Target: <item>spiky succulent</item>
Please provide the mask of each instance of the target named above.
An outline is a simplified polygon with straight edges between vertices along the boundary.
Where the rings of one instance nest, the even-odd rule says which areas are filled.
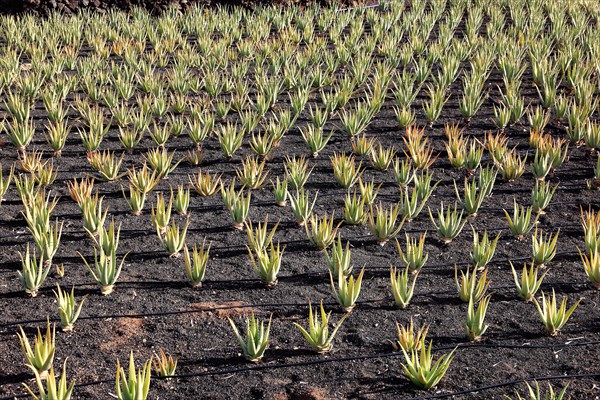
[[[334,282],[334,277],[332,272],[330,270],[330,281],[333,293],[338,302],[345,312],[350,313],[354,309],[357,300],[360,293],[362,281],[365,270],[363,266],[357,278],[351,275],[344,275],[343,270],[339,268],[337,278],[337,286]]]
[[[119,360],[117,358],[115,387],[116,397],[120,400],[146,400],[148,396],[151,378],[151,360],[146,361],[141,369],[139,369],[136,372],[133,351],[130,353],[129,364],[129,369],[126,375],[124,368],[120,366]]]
[[[447,354],[441,355],[435,363],[431,354],[432,346],[432,341],[430,341],[428,346],[424,344],[424,339],[419,351],[414,349],[409,352],[402,349],[405,361],[403,368],[407,376],[415,386],[427,390],[437,385],[444,376],[450,366],[453,359],[455,350]]]
[[[534,296],[533,300],[541,319],[545,326],[547,332],[552,336],[556,336],[564,326],[580,303],[584,299],[580,299],[574,303],[571,307],[567,309],[567,297],[563,297],[559,307],[557,303],[556,295],[553,288],[551,298],[550,296],[546,297],[542,291],[542,296],[541,305]]]
[[[268,347],[270,342],[269,338],[272,318],[272,314],[270,317],[266,326],[264,321],[259,322],[252,313],[251,318],[246,320],[246,327],[245,336],[242,336],[233,320],[228,318],[230,324],[246,359],[257,364],[263,357],[265,352]]]
[[[63,332],[72,331],[74,324],[79,317],[82,307],[87,296],[84,297],[77,306],[74,294],[74,287],[69,294],[69,292],[61,290],[60,286],[57,283],[57,289],[54,293],[56,297]]]
[[[438,234],[443,242],[447,244],[449,243],[459,235],[467,221],[463,216],[463,210],[458,214],[456,202],[453,209],[449,206],[444,211],[444,206],[442,202],[436,223],[430,208],[429,213],[431,221],[436,229]]]
[[[319,353],[326,353],[332,350],[333,345],[332,343],[334,338],[344,321],[350,314],[346,314],[340,319],[331,332],[329,332],[329,320],[332,312],[326,313],[321,300],[320,309],[315,308],[314,312],[310,301],[309,304],[308,329],[306,329],[296,322],[294,324],[302,334],[314,350]]]
[[[55,326],[51,326],[49,322],[47,322],[45,336],[43,336],[39,327],[37,330],[37,335],[34,339],[33,348],[31,345],[22,327],[18,327],[21,331],[17,333],[25,359],[27,366],[37,373],[41,380],[45,380],[53,363],[55,352]]]

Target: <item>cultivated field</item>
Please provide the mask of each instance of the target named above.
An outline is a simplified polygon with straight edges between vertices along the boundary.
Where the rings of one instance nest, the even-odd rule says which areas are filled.
[[[600,299],[600,181],[598,93],[600,82],[599,4],[595,1],[513,0],[393,0],[351,10],[332,7],[200,8],[154,16],[142,10],[66,15],[0,17],[0,294],[0,400],[31,396],[64,400],[71,396],[67,383],[74,381],[72,399],[247,399],[501,399],[599,399]],[[55,396],[42,394],[60,377],[66,380]],[[129,372],[130,355],[139,373]]]

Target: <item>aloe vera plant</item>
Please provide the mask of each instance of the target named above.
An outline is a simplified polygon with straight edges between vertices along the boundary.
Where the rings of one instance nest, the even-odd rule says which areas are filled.
[[[453,210],[450,206],[444,211],[444,206],[442,202],[440,210],[438,213],[437,224],[430,209],[429,210],[430,218],[441,239],[445,244],[449,243],[459,235],[467,221],[463,216],[463,210],[459,214],[457,210],[457,204],[455,203]]]
[[[472,227],[473,237],[473,245],[471,253],[471,261],[475,268],[480,269],[480,270],[486,267],[486,266],[492,259],[495,253],[498,241],[500,237],[500,233],[492,240],[490,240],[487,233],[485,230],[480,240],[479,234]]]
[[[467,314],[467,320],[465,326],[468,338],[472,341],[480,341],[483,334],[487,331],[488,325],[485,324],[485,318],[490,301],[492,295],[487,295],[480,300],[476,308],[472,296],[469,300]]]
[[[517,397],[513,400],[566,400],[570,399],[570,397],[566,397],[567,393],[568,384],[564,386],[562,390],[554,392],[556,391],[549,382],[548,385],[548,390],[542,395],[539,384],[536,380],[533,386],[526,382],[527,390],[527,398],[523,397],[517,391],[515,393]],[[512,400],[514,399],[506,395],[505,398],[508,400]]]
[[[356,279],[351,275],[345,276],[342,269],[338,269],[337,284],[336,286],[333,275],[330,271],[330,281],[333,293],[340,305],[346,313],[350,313],[354,308],[360,292],[365,269],[363,268]]]
[[[255,253],[247,246],[251,262],[255,270],[258,274],[263,284],[268,288],[274,287],[278,282],[277,278],[281,265],[283,254],[285,250],[285,246],[281,247],[278,241],[276,247],[272,241],[267,249],[262,249]]]
[[[530,207],[526,208],[517,204],[516,199],[514,201],[514,207],[513,216],[511,217],[505,209],[504,212],[510,229],[513,234],[517,239],[522,240],[525,234],[529,233],[534,226],[537,220],[537,216],[533,221],[531,220],[532,208]]]
[[[311,243],[313,243],[318,249],[326,249],[334,240],[341,222],[337,224],[334,223],[334,213],[332,213],[330,219],[327,214],[326,212],[321,220],[313,214],[309,220],[309,224],[305,225],[306,233]]]
[[[69,292],[61,290],[60,286],[57,283],[57,291],[53,291],[56,297],[59,311],[62,329],[65,332],[72,331],[74,324],[79,317],[82,307],[87,296],[84,297],[77,306],[74,294],[74,287],[69,294]]]
[[[384,246],[389,240],[394,238],[400,231],[407,217],[403,218],[397,226],[397,222],[399,215],[399,207],[398,203],[395,207],[391,206],[386,210],[382,204],[379,204],[375,210],[371,207],[368,219],[369,228],[372,234],[377,240],[380,245]]]
[[[512,273],[514,278],[514,282],[519,296],[527,302],[532,301],[535,295],[539,289],[545,277],[548,272],[543,273],[541,277],[538,277],[538,273],[539,269],[535,267],[533,262],[528,270],[527,263],[524,264],[520,279],[511,261],[510,263]]]
[[[251,318],[246,320],[246,329],[245,336],[242,336],[233,320],[228,318],[230,324],[232,328],[245,357],[248,361],[256,363],[261,361],[270,342],[269,338],[272,318],[272,315],[270,316],[266,328],[264,320],[259,323],[252,312]]]
[[[459,281],[458,274],[458,267],[455,265],[455,282],[458,292],[459,298],[464,302],[469,302],[472,298],[475,304],[482,299],[489,286],[491,281],[487,279],[487,269],[484,269],[478,277],[475,267],[472,271],[469,267],[465,272],[460,271],[461,277]]]
[[[310,194],[308,190],[301,189],[294,194],[296,195],[290,194],[290,200],[292,211],[298,223],[298,225],[303,226],[310,220],[314,206],[317,200],[318,192],[316,193],[312,203],[309,198]]]
[[[413,296],[417,278],[419,273],[418,269],[415,273],[412,273],[412,282],[410,282],[409,276],[411,276],[411,272],[408,265],[404,271],[399,271],[395,268],[390,268],[390,276],[392,292],[396,306],[400,307],[404,309],[408,306]]]
[[[539,313],[540,317],[546,328],[546,331],[552,336],[556,336],[564,326],[580,303],[584,299],[580,299],[574,303],[571,307],[567,309],[567,297],[563,297],[559,307],[557,303],[556,295],[553,288],[551,298],[550,296],[546,297],[542,291],[542,296],[541,305],[534,297],[533,300],[535,305]]]
[[[94,280],[100,285],[102,294],[106,296],[113,292],[114,286],[120,275],[126,256],[125,254],[120,263],[117,262],[116,250],[111,251],[108,255],[101,250],[94,248],[94,267],[92,268],[83,255],[79,254]]]
[[[428,253],[424,251],[424,246],[426,237],[426,233],[419,236],[418,242],[416,238],[411,239],[407,233],[406,236],[406,242],[405,251],[403,251],[398,240],[396,238],[396,244],[400,258],[405,267],[409,269],[412,272],[419,271],[424,266],[428,259]]]
[[[205,240],[202,244],[199,249],[198,246],[194,245],[191,255],[188,248],[184,243],[183,249],[184,251],[184,262],[188,279],[192,287],[196,288],[201,287],[203,281],[205,277],[206,267],[208,262],[211,245],[205,246]]]
[[[345,248],[342,244],[341,238],[338,234],[337,241],[333,241],[330,252],[324,249],[328,269],[334,276],[338,276],[340,273],[345,276],[349,275],[352,269],[351,262],[351,257],[350,242],[346,242]]]
[[[26,365],[34,371],[35,371],[42,381],[48,377],[48,373],[52,366],[55,353],[55,326],[51,326],[49,322],[47,322],[45,336],[43,336],[39,327],[32,347],[22,327],[19,327],[21,331],[17,333],[26,362]]]
[[[578,249],[586,275],[591,283],[596,289],[600,289],[600,252],[597,250],[592,251],[590,256],[588,258],[588,255],[583,253]]]
[[[156,375],[160,377],[165,377],[167,381],[174,375],[177,367],[178,359],[173,357],[172,355],[167,356],[161,347],[159,350],[160,355],[155,353],[154,355],[153,366]]]
[[[425,339],[429,329],[429,325],[422,325],[415,334],[415,329],[412,317],[411,316],[409,325],[401,326],[397,321],[396,324],[398,339],[395,343],[391,343],[395,349],[401,349],[410,354],[413,350],[419,351],[425,342]]]
[[[119,400],[146,400],[148,396],[151,378],[151,360],[146,361],[141,369],[136,370],[132,351],[130,354],[128,373],[126,375],[124,368],[120,366],[119,360],[117,359],[115,388],[116,396]]]
[[[326,313],[321,300],[320,309],[315,308],[314,312],[310,301],[309,304],[308,329],[306,329],[296,322],[294,324],[302,334],[311,346],[316,352],[321,354],[330,352],[333,346],[332,342],[339,329],[345,320],[350,314],[346,314],[340,319],[331,332],[329,332],[329,320],[332,312]]]
[[[74,391],[75,381],[67,382],[66,368],[67,360],[66,358],[63,364],[62,373],[60,379],[56,382],[56,375],[53,367],[51,367],[45,380],[45,385],[43,380],[38,372],[34,370],[36,383],[38,390],[39,398],[28,385],[23,384],[25,388],[34,400],[70,400]]]
[[[43,257],[40,257],[39,263],[37,260],[35,250],[31,254],[29,248],[28,244],[25,254],[20,254],[22,270],[18,272],[20,281],[26,292],[32,297],[36,297],[41,286],[45,280],[50,270],[51,265],[45,263]]]
[[[431,354],[432,346],[432,341],[430,341],[428,346],[423,343],[418,351],[413,349],[410,353],[402,349],[405,361],[403,368],[406,374],[413,384],[418,387],[427,390],[437,385],[447,372],[454,357],[455,350],[439,357],[435,363]]]

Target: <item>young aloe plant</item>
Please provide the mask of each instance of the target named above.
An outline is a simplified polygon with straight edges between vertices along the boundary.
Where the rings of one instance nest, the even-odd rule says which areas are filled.
[[[244,224],[247,218],[249,212],[252,192],[248,191],[247,195],[245,197],[243,191],[243,187],[239,192],[235,193],[232,201],[231,208],[229,209],[234,222],[233,227],[239,230],[243,230]]]
[[[518,178],[524,173],[526,165],[527,156],[522,157],[518,155],[516,149],[511,150],[506,152],[503,157],[501,161],[496,165],[501,175],[502,179],[508,182],[512,182]]]
[[[43,338],[39,327],[37,331],[37,336],[34,338],[33,349],[22,327],[19,327],[21,331],[17,333],[26,362],[26,365],[34,371],[39,376],[41,380],[45,380],[48,376],[48,373],[53,363],[55,352],[55,326],[51,327],[49,322],[47,322],[46,332]]]
[[[333,135],[333,130],[328,136],[324,135],[323,128],[316,128],[312,125],[308,125],[305,129],[301,129],[301,133],[304,141],[306,145],[311,153],[313,157],[317,157],[319,152],[323,150]]]
[[[459,297],[463,302],[468,303],[472,299],[476,303],[482,299],[491,282],[492,281],[487,280],[487,269],[484,269],[479,278],[477,275],[477,271],[475,268],[471,271],[468,267],[466,272],[461,271],[461,277],[460,282],[458,276],[458,267],[455,265],[455,282],[458,292]]]
[[[167,356],[162,348],[159,348],[160,355],[155,353],[155,360],[153,360],[153,365],[155,373],[157,376],[166,378],[166,380],[170,380],[172,378],[168,378],[175,375],[178,359],[173,357],[172,355]]]
[[[291,157],[286,157],[284,165],[285,170],[286,174],[286,180],[291,189],[299,190],[303,188],[314,168],[308,168],[308,163],[304,157],[297,158],[295,156]]]
[[[525,263],[522,271],[520,281],[512,262],[510,262],[511,268],[518,294],[522,298],[527,302],[533,300],[547,273],[546,271],[539,279],[538,276],[538,268],[536,268],[533,262],[528,270],[527,263]]]
[[[156,209],[153,204],[151,211],[151,218],[154,229],[158,232],[159,236],[164,235],[168,227],[170,222],[174,199],[172,190],[171,195],[167,204],[165,197],[162,193],[157,194],[156,205]]]
[[[4,199],[4,197],[7,192],[14,177],[14,166],[11,167],[8,177],[7,176],[4,180],[2,174],[2,167],[0,163],[0,204]]]
[[[206,270],[206,266],[208,262],[211,245],[205,246],[205,241],[204,241],[199,249],[195,244],[191,256],[187,245],[184,244],[184,262],[188,279],[193,288],[200,288],[205,277]]]
[[[377,239],[379,244],[383,246],[391,239],[395,237],[401,230],[406,218],[405,216],[396,228],[396,225],[399,214],[399,207],[398,203],[395,207],[390,206],[388,210],[385,209],[381,203],[376,207],[375,211],[372,206],[368,218],[369,228],[373,236]]]
[[[210,174],[207,170],[204,175],[203,175],[200,169],[199,169],[196,175],[192,178],[192,176],[188,176],[190,184],[199,195],[203,197],[208,197],[213,195],[217,193],[221,186],[221,176],[210,175]]]
[[[581,259],[583,264],[584,270],[590,282],[595,288],[600,290],[600,252],[597,250],[592,251],[589,257],[578,249]]]
[[[401,191],[399,205],[402,216],[406,218],[408,222],[412,221],[414,219],[420,214],[431,194],[432,190],[428,191],[423,198],[419,193],[417,186],[414,186],[410,195],[407,186]]]
[[[472,341],[480,341],[482,335],[486,332],[488,325],[485,325],[485,318],[491,297],[491,295],[487,295],[481,299],[476,309],[473,300],[473,296],[469,300],[467,315],[467,320],[465,326],[468,338]]]
[[[87,296],[85,296],[77,307],[74,294],[74,287],[69,294],[66,290],[63,292],[57,283],[57,291],[54,291],[57,301],[61,322],[63,332],[73,331],[74,324],[79,317],[83,304]]]
[[[361,157],[366,156],[370,154],[373,148],[375,140],[374,138],[368,138],[364,133],[361,135],[359,135],[351,140],[352,150],[355,155]]]
[[[70,385],[67,382],[66,366],[67,360],[64,360],[61,377],[57,384],[54,368],[51,366],[45,382],[45,388],[44,385],[44,381],[37,372],[38,371],[34,369],[36,384],[38,388],[39,398],[28,385],[23,384],[25,388],[34,400],[70,400],[74,389],[75,381],[71,381]]]
[[[362,172],[361,168],[362,162],[356,167],[354,156],[346,156],[346,154],[333,153],[335,154],[330,158],[335,178],[337,182],[342,188],[347,189],[355,184],[358,180]]]
[[[511,217],[505,209],[504,211],[505,215],[507,219],[510,229],[513,234],[518,240],[522,240],[525,234],[529,233],[534,226],[537,220],[537,216],[532,223],[531,219],[532,213],[532,208],[528,207],[527,209],[523,206],[518,205],[515,198],[514,202],[514,206],[513,217]]]
[[[467,218],[463,219],[463,210],[459,214],[457,210],[457,204],[455,203],[453,210],[450,206],[444,211],[444,206],[442,202],[440,211],[438,211],[438,223],[436,223],[430,208],[429,211],[430,218],[443,242],[443,243],[448,244],[459,235],[467,221]]]
[[[172,224],[165,229],[164,235],[159,234],[158,236],[166,250],[172,258],[176,258],[180,256],[180,253],[184,246],[188,228],[189,226],[189,218],[185,223],[182,229],[172,221]]]
[[[540,387],[537,381],[535,381],[535,390],[530,384],[526,382],[527,387],[529,396],[528,397],[529,400],[568,400],[571,398],[566,398],[566,392],[569,385],[568,384],[559,392],[555,392],[554,389],[550,383],[548,385],[548,391],[542,396],[540,391]],[[528,400],[523,397],[517,392],[514,393],[518,396],[514,399],[507,396],[505,396],[507,400]]]
[[[174,208],[179,215],[187,216],[190,202],[190,189],[189,185],[185,190],[183,185],[178,185],[176,195],[175,195],[173,204]],[[173,190],[171,187],[171,191],[173,194]]]
[[[27,294],[28,294],[32,297],[36,297],[41,286],[45,280],[51,268],[50,264],[45,263],[43,257],[40,257],[39,262],[37,261],[35,250],[30,254],[28,243],[25,254],[20,253],[22,270],[18,272],[20,280]]]
[[[287,188],[288,186],[288,182],[286,179],[280,180],[279,177],[276,177],[276,180],[271,182],[273,190],[273,193],[277,206],[281,207],[285,207],[287,204],[288,192]]]
[[[96,247],[105,254],[110,254],[117,251],[119,244],[120,234],[121,228],[121,224],[116,228],[114,218],[109,225],[108,230],[104,225],[100,226],[97,236],[92,238]]]
[[[500,232],[496,237],[496,238],[490,241],[486,230],[483,235],[479,240],[479,234],[472,227],[473,235],[473,248],[471,254],[471,261],[474,267],[481,271],[491,261],[494,255],[500,235]]]
[[[541,155],[539,151],[540,150],[536,150],[535,156],[532,165],[532,172],[536,179],[540,181],[544,180],[546,176],[550,173],[552,166],[552,160],[549,154]]]
[[[145,202],[146,198],[146,194],[142,191],[140,191],[135,185],[129,184],[129,196],[125,195],[125,191],[122,187],[123,198],[124,197],[130,209],[132,214],[136,216],[141,214],[144,207]]]
[[[553,187],[546,181],[536,181],[534,188],[532,190],[532,209],[536,216],[545,214],[545,210],[548,206],[555,192],[558,187],[558,184]]]
[[[537,226],[532,237],[532,242],[533,264],[537,267],[542,268],[554,258],[556,254],[556,247],[560,229],[556,233],[553,238],[551,234],[550,234],[545,237],[540,229],[538,237],[538,230]]]
[[[396,238],[396,243],[399,255],[405,267],[409,269],[410,272],[420,271],[427,261],[428,259],[428,253],[424,249],[424,245],[426,237],[426,233],[419,236],[418,242],[416,238],[411,239],[406,233],[406,251],[403,251],[398,240]]]
[[[146,361],[141,369],[136,370],[132,351],[130,354],[128,375],[126,374],[124,368],[120,366],[119,360],[117,359],[115,388],[116,396],[119,400],[147,400],[150,385],[151,375],[151,360]]]
[[[371,163],[374,169],[381,171],[386,171],[389,167],[396,154],[396,152],[393,147],[389,147],[385,148],[381,143],[378,143],[377,149],[373,148],[371,152]]]
[[[96,192],[95,196],[91,197],[84,201],[82,206],[83,226],[86,231],[92,237],[96,236],[100,227],[104,224],[108,211],[108,209],[102,210],[103,198],[99,196]]]
[[[490,197],[492,193],[495,183],[498,172],[495,168],[487,166],[489,167],[478,169],[480,170],[479,174],[477,178],[478,184],[479,187],[486,197]]]
[[[438,358],[434,364],[431,353],[432,345],[432,340],[427,347],[423,341],[419,350],[413,349],[410,353],[402,349],[405,361],[403,368],[406,374],[413,384],[419,388],[427,390],[437,385],[447,371],[453,359],[455,350]]]
[[[247,246],[251,262],[255,270],[258,274],[262,282],[266,287],[271,288],[277,284],[277,278],[281,265],[282,257],[285,247],[281,248],[278,242],[276,247],[271,241],[269,249],[260,250],[254,254],[252,250]]]
[[[267,250],[268,244],[272,242],[273,237],[279,225],[279,221],[274,225],[270,231],[268,231],[268,216],[264,219],[264,223],[258,223],[256,227],[254,227],[252,222],[249,220],[245,222],[246,229],[247,233],[247,237],[248,245],[253,252],[257,253],[261,251]]]
[[[406,188],[411,182],[414,179],[415,173],[412,169],[411,159],[407,159],[400,161],[397,157],[394,162],[394,176],[396,184],[402,189]]]
[[[138,171],[134,168],[128,170],[128,177],[130,185],[136,188],[140,192],[144,194],[150,193],[159,182],[161,178],[157,172],[150,169],[144,161],[143,167]]]
[[[351,225],[362,225],[366,221],[367,217],[367,213],[365,212],[365,208],[366,202],[364,197],[358,195],[355,189],[354,194],[347,193],[344,199],[344,223]]]
[[[350,241],[346,242],[345,248],[342,244],[341,238],[338,234],[337,241],[334,241],[331,247],[331,254],[326,249],[324,252],[326,257],[328,270],[335,276],[337,276],[341,273],[345,276],[350,275],[352,268],[350,261],[351,254],[350,247]]]
[[[478,190],[478,188],[476,180],[472,180],[470,184],[467,179],[465,179],[464,188],[464,199],[461,199],[455,180],[454,183],[455,191],[459,202],[460,202],[464,211],[466,211],[469,216],[474,217],[476,216],[478,211],[486,197],[484,190]]]
[[[251,318],[246,320],[246,328],[245,337],[241,335],[237,327],[232,319],[228,318],[229,322],[247,360],[256,363],[260,362],[270,342],[269,337],[272,318],[272,314],[270,317],[267,325],[265,329],[264,321],[259,322],[252,313]]]
[[[396,306],[400,307],[404,310],[408,306],[413,296],[417,278],[419,273],[418,269],[412,276],[412,283],[409,282],[411,273],[408,265],[404,271],[399,271],[395,268],[390,268],[390,276],[392,292]]]
[[[552,336],[558,335],[560,331],[583,299],[580,299],[567,310],[567,297],[563,297],[560,306],[557,305],[557,301],[555,293],[553,288],[551,297],[546,298],[545,294],[542,291],[542,305],[540,305],[534,297],[533,300],[548,333]]]
[[[582,225],[584,233],[585,250],[588,255],[591,255],[599,250],[600,250],[600,236],[598,233],[600,230],[600,213],[593,212],[590,205],[589,211],[584,212],[581,206],[581,211]]]
[[[290,194],[290,199],[292,211],[297,221],[299,226],[304,226],[311,217],[313,209],[317,199],[318,193],[317,191],[314,198],[312,202],[310,202],[309,195],[310,195],[309,191],[302,189],[298,190],[295,195]]]
[[[401,349],[410,354],[413,351],[419,351],[425,342],[425,339],[428,332],[429,326],[425,324],[415,333],[415,331],[412,316],[409,324],[405,326],[401,326],[397,321],[396,324],[398,338],[397,342],[392,344],[395,350]]]
[[[81,253],[79,253],[94,280],[101,286],[101,293],[106,296],[113,292],[114,286],[120,274],[125,261],[126,255],[122,259],[120,264],[117,263],[116,250],[114,250],[109,254],[105,254],[102,250],[98,251],[95,247],[94,252],[94,268],[91,267]]]
[[[245,187],[249,189],[260,189],[263,185],[270,171],[264,171],[266,159],[259,163],[258,159],[254,157],[248,157],[242,161],[242,168],[236,168],[236,172],[237,176]]]
[[[221,129],[215,132],[222,150],[224,154],[228,159],[232,157],[235,152],[241,147],[244,136],[245,133],[243,129],[237,129],[237,127],[229,122],[225,125],[220,126]]]
[[[361,197],[364,201],[365,205],[369,206],[373,204],[378,194],[382,184],[380,184],[376,187],[374,181],[368,182],[367,183],[363,182],[362,178],[359,178],[358,183]]]
[[[329,219],[326,212],[322,219],[320,219],[314,215],[310,216],[309,224],[305,225],[306,234],[310,242],[314,244],[318,248],[322,250],[328,248],[334,240],[341,222],[336,225],[334,223],[334,212]]]
[[[349,276],[343,275],[341,268],[338,272],[337,281],[337,289],[334,281],[333,275],[330,270],[330,282],[334,296],[342,307],[346,313],[350,313],[355,306],[361,289],[361,285],[365,269],[363,268],[356,279],[350,275]]]
[[[315,308],[314,312],[311,303],[309,302],[308,331],[298,323],[293,323],[300,331],[305,338],[316,352],[322,354],[331,351],[333,346],[332,342],[339,329],[344,321],[350,314],[345,314],[338,322],[331,333],[329,333],[329,322],[331,311],[326,313],[323,306],[323,302],[320,303],[320,319],[319,316],[319,309]]]
[[[168,153],[167,149],[152,149],[147,152],[146,158],[152,170],[160,180],[168,177],[167,176],[176,169],[179,164],[184,160],[182,158],[174,163],[175,152],[171,153]]]

